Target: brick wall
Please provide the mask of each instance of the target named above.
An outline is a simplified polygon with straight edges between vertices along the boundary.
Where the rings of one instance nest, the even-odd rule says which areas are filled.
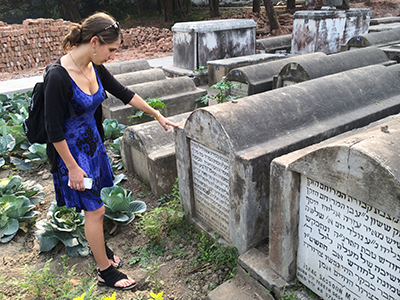
[[[53,62],[59,57],[65,54],[62,49],[61,43],[63,38],[68,32],[69,21],[48,19],[27,19],[21,24],[8,25],[0,21],[0,40],[1,44],[0,67],[0,72],[11,72],[39,67],[44,67],[48,64]],[[147,53],[164,52],[171,52],[173,47],[172,36],[172,32],[166,28],[161,29],[153,27],[137,27],[124,30],[122,30],[124,38],[123,48],[135,48],[139,52]]]
[[[68,31],[69,22],[60,19],[56,20],[50,19],[27,19],[21,24],[8,25],[0,21],[1,58],[0,56],[0,72],[10,72],[37,67],[43,67],[50,63],[63,54],[61,45],[62,39]]]

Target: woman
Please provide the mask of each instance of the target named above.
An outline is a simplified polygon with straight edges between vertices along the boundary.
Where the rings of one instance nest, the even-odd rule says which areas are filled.
[[[177,126],[164,118],[160,113],[149,106],[142,98],[119,83],[107,70],[102,64],[115,57],[116,52],[122,42],[122,34],[118,23],[110,16],[104,13],[96,13],[85,20],[81,25],[72,23],[69,32],[63,40],[63,48],[68,54],[58,59],[47,73],[45,83],[45,113],[46,129],[48,136],[48,145],[47,149],[53,175],[57,203],[61,206],[65,205],[69,208],[73,207],[78,211],[84,210],[85,218],[85,235],[98,266],[98,285],[105,285],[119,289],[132,289],[136,282],[116,269],[123,262],[105,245],[103,231],[103,221],[105,210],[100,197],[100,192],[103,187],[113,186],[113,175],[103,142],[104,133],[102,128],[101,103],[105,98],[106,90],[120,99],[125,103],[154,116],[167,132],[167,125]],[[84,189],[84,177],[92,178],[93,184],[91,189]]]

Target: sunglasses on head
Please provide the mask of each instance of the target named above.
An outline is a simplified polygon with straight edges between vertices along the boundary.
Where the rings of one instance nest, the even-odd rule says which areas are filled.
[[[119,34],[120,33],[120,29],[119,22],[114,22],[114,23],[106,27],[105,28],[98,31],[92,36],[94,36],[98,34],[111,28],[112,28],[116,31],[115,32]]]

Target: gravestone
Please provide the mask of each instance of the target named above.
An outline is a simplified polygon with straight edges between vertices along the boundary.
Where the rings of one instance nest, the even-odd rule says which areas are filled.
[[[257,39],[256,42],[256,49],[259,50],[263,50],[267,53],[274,53],[279,50],[284,50],[288,52],[290,52],[289,50],[291,46],[291,44],[292,34],[286,34],[288,35],[283,35],[274,37],[270,37],[262,39]]]
[[[243,56],[238,57],[216,60],[208,61],[207,65],[208,75],[208,85],[211,86],[216,83],[221,81],[232,69],[234,69],[245,66],[252,65],[285,58],[289,56],[283,54],[257,54],[253,55]]]
[[[136,60],[121,62],[119,62],[107,63],[103,65],[108,69],[108,71],[114,75],[125,73],[133,72],[137,71],[146,70],[150,69],[151,67],[147,60],[143,59],[138,59],[140,60]]]
[[[327,55],[321,52],[317,52],[304,55],[300,55],[273,61],[252,65],[242,67],[231,70],[226,76],[224,80],[225,82],[229,81],[237,85],[230,88],[228,92],[231,96],[236,96],[243,97],[271,90],[274,86],[274,79],[279,73],[282,67],[291,62],[296,62],[308,59],[311,59]]]
[[[271,163],[270,229],[269,258],[271,267],[278,277],[291,281],[296,278],[324,299],[400,299],[400,205],[399,201],[400,189],[400,179],[398,153],[400,142],[400,118],[396,115],[393,119],[355,135],[351,135],[336,141],[312,146],[277,158]]]
[[[191,111],[198,107],[205,106],[202,103],[195,100],[207,93],[205,90],[197,88],[192,80],[187,77],[180,77],[137,84],[126,86],[144,99],[153,99],[157,98],[163,102],[166,106],[161,109],[164,116],[167,117]],[[103,117],[110,119],[115,119],[122,124],[131,125],[138,122],[139,123],[150,121],[154,119],[150,117],[135,118],[131,119],[129,117],[136,114],[136,108],[129,105],[125,105],[117,98],[110,94],[107,99],[102,103]]]
[[[120,83],[126,86],[142,83],[166,79],[166,77],[164,73],[161,69],[149,69],[147,70],[137,71],[133,72],[123,73],[115,75],[114,76]]]
[[[389,59],[385,52],[375,47],[369,47],[356,50],[342,52],[297,62],[292,62],[285,65],[278,74],[276,86],[277,88],[324,76],[370,65],[377,64],[392,64],[397,62],[395,61],[389,61]]]
[[[355,35],[366,34],[368,31],[369,22],[371,13],[369,9],[351,9],[347,10],[329,10],[307,11],[296,11],[293,17],[293,34],[291,52],[293,54],[303,54],[317,52],[323,52],[327,54],[339,52],[342,44],[346,44],[349,39]]]
[[[349,40],[346,45],[346,48],[349,50],[355,49],[363,47],[367,47],[371,46],[380,47],[385,46],[391,44],[396,44],[400,42],[400,29],[394,29],[390,30],[378,32],[374,32],[365,34],[356,35]]]
[[[269,225],[269,181],[270,163],[274,158],[318,142],[393,114],[400,112],[400,90],[399,65],[387,67],[375,65],[323,77],[298,84],[225,103],[195,110],[189,117],[184,126],[176,129],[176,152],[179,188],[184,209],[197,224],[208,231],[217,231],[225,241],[238,248],[239,253],[243,253],[250,248],[268,239]]]
[[[175,136],[174,131],[171,127],[166,133],[157,120],[135,125],[126,128],[122,137],[120,137],[120,146],[124,167],[128,172],[138,174],[149,185],[154,196],[158,199],[163,195],[171,193],[177,175],[175,149]],[[177,115],[168,118],[168,120],[176,124],[185,122],[190,112]]]
[[[184,69],[195,70],[202,66],[206,66],[208,61],[226,58],[255,54],[255,47],[256,23],[254,20],[240,19],[229,19],[227,20],[218,20],[176,23],[172,26],[173,36],[173,66]]]
[[[374,18],[370,20],[370,25],[388,24],[393,23],[400,23],[400,16],[396,16],[398,17],[390,17]]]
[[[369,27],[369,33],[376,32],[385,31],[395,29],[399,29],[400,27],[400,22],[398,23],[392,23],[384,24],[374,25]]]
[[[386,46],[379,48],[384,51],[387,56],[392,60],[397,61],[395,62],[400,63],[400,40],[399,43]]]

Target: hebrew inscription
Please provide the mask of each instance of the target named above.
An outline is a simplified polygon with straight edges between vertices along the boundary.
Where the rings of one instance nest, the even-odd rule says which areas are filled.
[[[196,216],[203,222],[219,233],[226,240],[230,243],[229,214],[230,209],[229,192],[229,162],[228,157],[218,152],[204,146],[192,140],[190,144],[191,150],[191,156],[193,179],[193,188],[194,192]]]
[[[325,299],[344,300],[360,300],[369,299],[380,300],[384,299],[393,300],[400,300],[400,223],[398,219],[387,214],[349,195],[303,175],[301,179],[300,203],[299,239],[297,274],[298,279],[316,293]]]

